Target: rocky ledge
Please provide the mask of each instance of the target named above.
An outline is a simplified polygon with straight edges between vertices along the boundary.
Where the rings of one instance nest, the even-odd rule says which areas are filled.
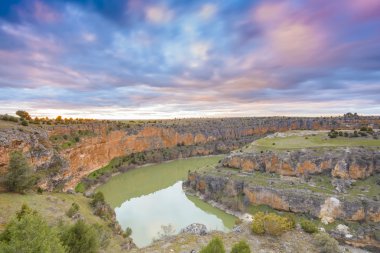
[[[237,168],[247,172],[251,172],[255,171],[277,173],[286,176],[298,176],[327,173],[334,177],[344,179],[364,179],[376,173],[380,173],[380,151],[379,147],[375,148],[354,147],[352,148],[337,148],[303,149],[288,151],[272,151],[270,150],[261,152],[235,153],[228,156],[222,162],[223,166],[233,168]]]
[[[337,220],[351,222],[361,222],[357,230],[349,237],[343,237],[338,233],[335,234],[337,238],[343,240],[347,243],[366,248],[380,250],[380,244],[377,237],[380,226],[380,203],[377,201],[365,196],[359,197],[310,190],[297,187],[291,181],[292,187],[284,187],[280,183],[264,185],[260,185],[250,178],[255,176],[237,172],[233,173],[230,169],[217,169],[213,172],[200,173],[194,172],[190,172],[187,180],[184,184],[184,189],[190,193],[201,195],[204,199],[215,201],[223,205],[232,210],[244,210],[253,205],[265,205],[277,210],[296,213],[313,217],[320,220],[325,224],[333,222]]]

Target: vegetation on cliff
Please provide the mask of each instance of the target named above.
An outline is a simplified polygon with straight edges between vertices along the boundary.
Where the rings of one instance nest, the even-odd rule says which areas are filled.
[[[10,156],[9,171],[5,179],[5,184],[9,192],[14,192],[23,193],[34,185],[36,181],[35,175],[33,173],[28,162],[21,152],[13,152]]]
[[[216,237],[212,239],[207,246],[202,249],[201,249],[200,253],[225,253],[225,249],[223,243],[220,238]]]
[[[288,217],[285,217],[272,213],[265,214],[261,212],[257,213],[253,216],[252,228],[252,232],[256,234],[261,234],[268,233],[266,234],[277,236],[289,230],[293,229],[295,226],[295,222]]]
[[[63,253],[67,252],[60,239],[57,229],[50,227],[42,217],[36,212],[30,209],[27,205],[23,205],[21,210],[17,213],[17,217],[13,218],[6,227],[4,231],[0,235],[0,252],[8,253],[23,252],[35,252],[58,253]]]

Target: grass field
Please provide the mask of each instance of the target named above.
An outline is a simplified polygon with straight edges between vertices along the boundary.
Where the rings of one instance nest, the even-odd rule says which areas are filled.
[[[352,138],[344,137],[330,138],[327,136],[327,132],[317,132],[313,135],[309,130],[304,134],[300,131],[298,131],[299,135],[295,134],[296,135],[274,136],[276,137],[270,136],[258,140],[254,142],[246,148],[247,151],[252,150],[282,150],[297,149],[308,148],[331,147],[353,147],[357,146],[374,147],[380,147],[380,139],[374,139],[371,137],[360,137]]]

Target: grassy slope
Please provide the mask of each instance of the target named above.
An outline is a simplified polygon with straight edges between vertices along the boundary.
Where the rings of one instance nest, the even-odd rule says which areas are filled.
[[[254,150],[283,150],[307,148],[334,147],[351,147],[355,146],[376,147],[380,147],[380,139],[376,140],[371,137],[358,137],[354,138],[340,137],[334,138],[332,139],[327,136],[327,133],[322,133],[318,132],[320,133],[314,135],[310,134],[299,136],[294,135],[290,136],[280,137],[268,137],[260,139],[251,144],[245,151]]]
[[[73,202],[77,203],[80,207],[79,213],[84,217],[86,222],[93,224],[98,223],[111,233],[110,229],[107,226],[106,222],[97,216],[93,215],[92,211],[89,205],[89,199],[78,194],[74,195],[62,193],[45,193],[41,195],[37,194],[25,194],[25,195],[10,193],[2,193],[0,196],[0,231],[2,231],[8,222],[15,216],[15,212],[19,210],[24,203],[28,205],[33,209],[38,211],[47,221],[51,225],[57,225],[61,219],[66,224],[74,222],[64,214],[70,207]],[[122,241],[121,237],[113,236],[107,249],[107,252],[121,252],[120,245]]]

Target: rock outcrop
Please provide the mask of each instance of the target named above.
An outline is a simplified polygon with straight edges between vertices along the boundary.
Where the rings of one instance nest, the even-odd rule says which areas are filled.
[[[207,228],[204,224],[194,223],[193,223],[181,230],[181,233],[188,233],[198,235],[206,235],[207,233]]]
[[[364,224],[379,224],[380,208],[379,202],[365,197],[358,198],[318,192],[304,189],[275,187],[271,185],[265,186],[261,186],[254,183],[249,180],[249,176],[243,176],[238,179],[235,177],[230,177],[216,173],[204,173],[190,172],[187,180],[184,184],[184,189],[190,193],[201,195],[203,199],[215,201],[231,210],[241,210],[250,205],[266,205],[276,210],[296,213],[308,215],[320,219],[325,223],[330,223],[336,220],[340,220],[361,222],[361,227],[365,228]],[[379,244],[375,241],[374,228],[370,228],[359,232],[351,238],[344,237],[344,242],[363,247],[380,249]]]
[[[380,150],[375,148],[373,149],[356,147],[354,148],[343,148],[305,149],[286,151],[273,151],[242,153],[235,153],[228,156],[223,160],[223,166],[240,169],[246,172],[258,171],[276,173],[286,176],[297,176],[328,173],[337,178],[346,179],[364,179],[376,172],[380,172]]]

